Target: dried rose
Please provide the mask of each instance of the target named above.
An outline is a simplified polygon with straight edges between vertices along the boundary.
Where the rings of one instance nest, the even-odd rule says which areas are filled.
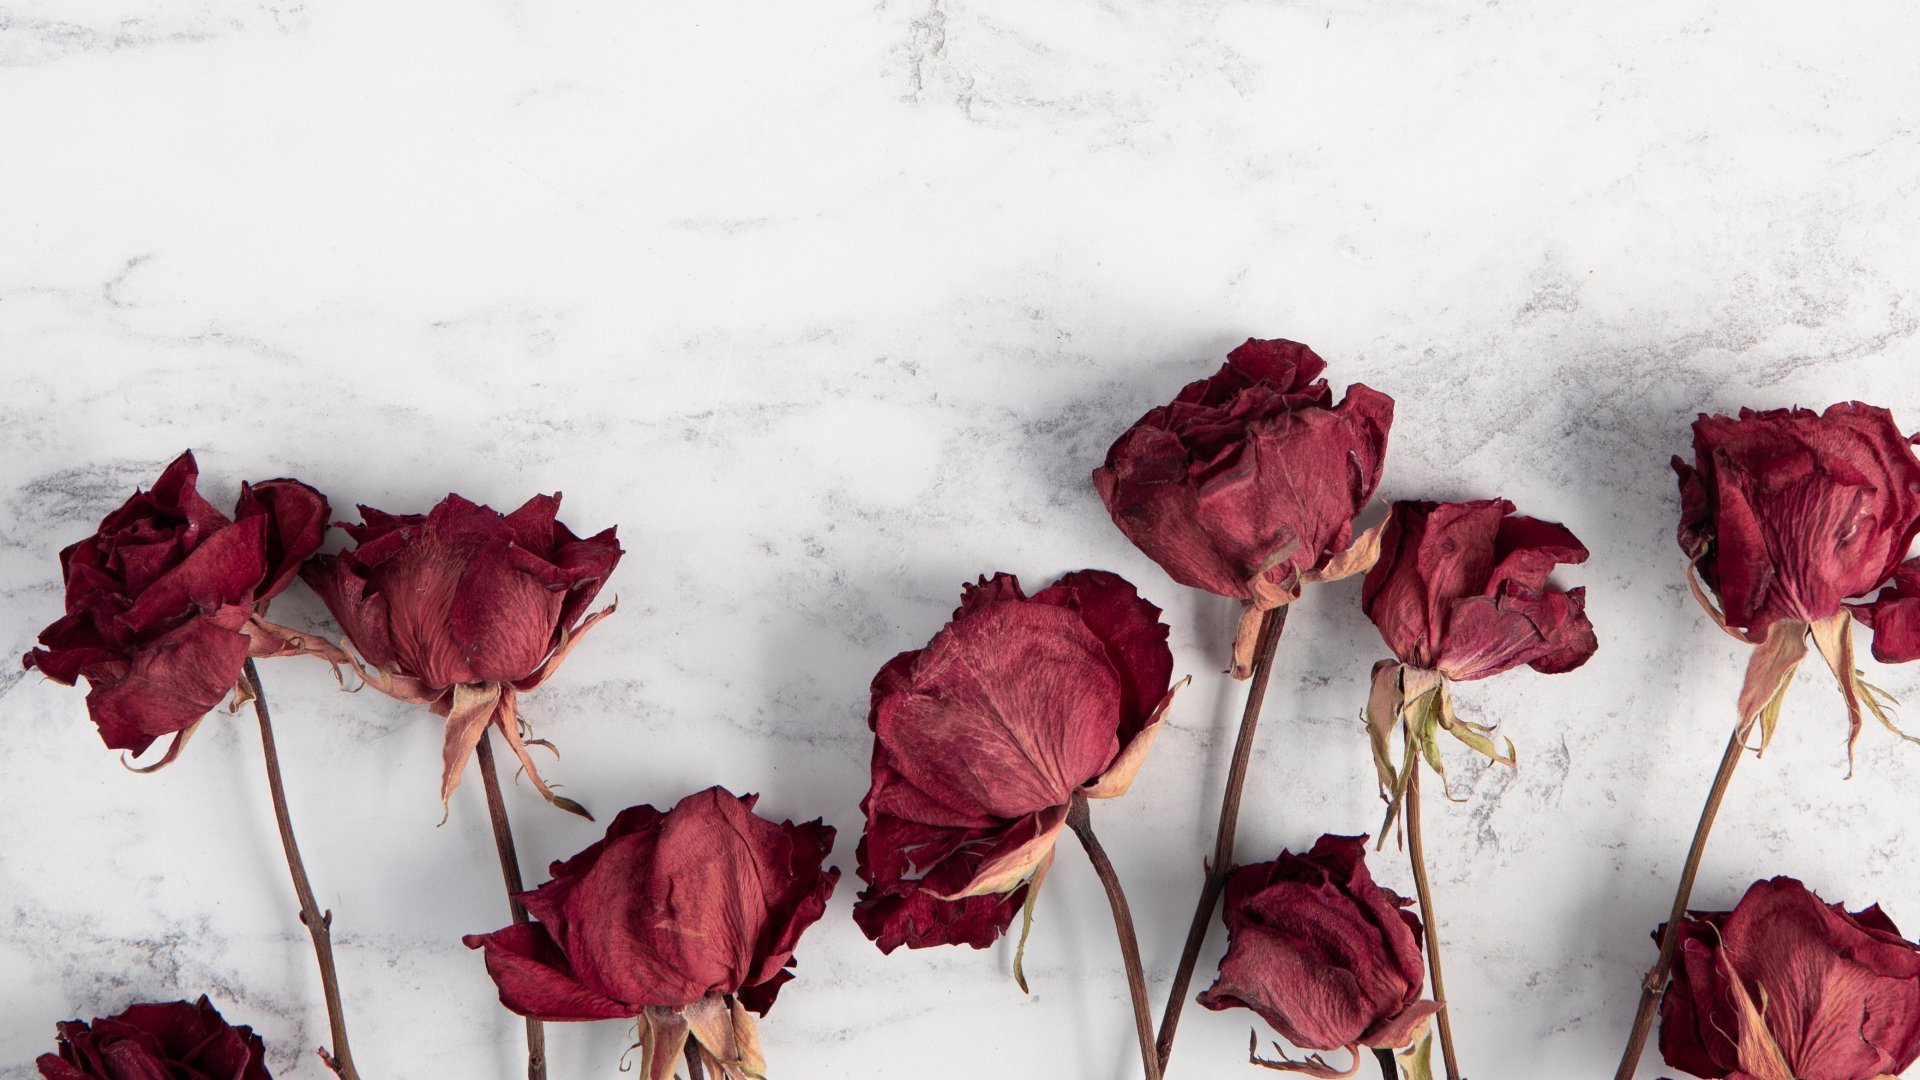
[[[819,822],[771,822],[751,812],[758,796],[739,797],[715,786],[685,798],[664,814],[649,806],[635,806],[616,816],[604,839],[551,868],[552,880],[520,897],[536,921],[462,939],[469,948],[482,949],[504,1006],[517,1013],[547,1022],[639,1018],[649,1080],[669,1078],[689,1039],[713,1074],[743,1080],[765,1072],[751,1010],[765,1016],[781,985],[792,978],[793,952],[803,931],[819,919],[840,875],[838,869],[823,869],[836,830]]]
[[[362,505],[363,525],[343,525],[356,547],[307,561],[300,575],[322,598],[372,673],[355,664],[369,685],[397,699],[428,705],[447,720],[441,792],[445,804],[474,749],[490,724],[502,733],[542,795],[557,806],[588,817],[577,803],[553,793],[539,775],[526,749],[516,695],[544,684],[587,630],[614,609],[587,614],[590,605],[622,555],[613,527],[582,540],[555,519],[561,496],[538,495],[508,516],[453,494],[426,515],[392,515]]]
[[[1597,650],[1595,632],[1584,610],[1585,589],[1557,590],[1547,585],[1556,566],[1584,563],[1589,552],[1564,526],[1514,514],[1515,506],[1504,499],[1459,503],[1395,502],[1382,535],[1380,557],[1364,579],[1362,606],[1397,659],[1375,665],[1367,720],[1391,824],[1419,750],[1438,767],[1437,735],[1444,730],[1491,759],[1511,765],[1515,756],[1509,740],[1503,753],[1493,744],[1491,727],[1460,720],[1452,707],[1450,683],[1485,678],[1524,664],[1549,675],[1578,668]],[[1408,733],[1402,765],[1396,770],[1388,744],[1394,729],[1404,724]]]
[[[182,1002],[135,1004],[114,1017],[86,1022],[75,1020],[58,1024],[59,1052],[41,1055],[36,1063],[43,1080],[245,1080],[270,1080],[263,1042],[247,1025],[230,1026],[204,995],[195,1003]]]
[[[1374,554],[1377,531],[1355,539],[1352,524],[1378,487],[1393,410],[1392,398],[1355,383],[1337,406],[1322,373],[1326,363],[1306,346],[1291,341],[1251,339],[1234,350],[1216,375],[1187,385],[1170,404],[1150,410],[1111,446],[1104,465],[1093,473],[1093,482],[1115,523],[1138,547],[1180,583],[1247,602],[1235,644],[1235,675],[1246,678],[1261,614],[1295,599],[1304,585],[1365,571]]]
[[[1680,925],[1678,961],[1661,1006],[1660,1050],[1668,1065],[1707,1079],[1732,1076],[1754,1080],[1863,1080],[1900,1074],[1920,1057],[1920,946],[1906,940],[1877,905],[1849,914],[1841,904],[1825,904],[1796,879],[1778,877],[1754,883],[1732,912],[1690,912]]]
[[[150,491],[140,491],[102,521],[95,534],[60,552],[67,614],[40,633],[41,646],[24,656],[24,664],[67,686],[88,679],[87,708],[106,746],[139,755],[161,737],[174,736],[164,756],[149,770],[175,759],[202,718],[235,689],[247,658],[312,653],[341,660],[336,649],[264,620],[267,603],[287,586],[303,560],[319,547],[329,512],[326,497],[299,481],[282,479],[244,486],[231,520],[197,493],[197,465],[190,450],[171,462]]]
[[[1000,574],[967,587],[951,621],[922,649],[899,654],[873,680],[869,723],[875,734],[871,788],[861,805],[868,821],[859,848],[859,875],[868,884],[855,906],[855,920],[883,951],[963,943],[982,949],[1002,934],[1045,874],[1074,793],[1104,799],[1124,793],[1143,762],[1171,693],[1172,659],[1159,609],[1139,597],[1133,586],[1110,572],[1078,571],[1027,598],[1012,575]]]
[[[1412,902],[1374,883],[1364,861],[1366,837],[1325,835],[1303,856],[1283,851],[1275,861],[1235,868],[1225,891],[1224,918],[1230,937],[1217,981],[1197,999],[1208,1009],[1247,1008],[1257,1013],[1292,1044],[1306,1050],[1346,1049],[1358,1059],[1360,1047],[1396,1049],[1414,1042],[1423,1023],[1439,1009],[1435,1002],[1421,999],[1424,981],[1420,920],[1408,908]],[[1265,1062],[1270,1065],[1324,1077],[1348,1076],[1315,1055],[1304,1062]]]
[[[1855,666],[1848,599],[1867,596],[1893,577],[1920,527],[1920,461],[1885,409],[1847,401],[1818,414],[1805,409],[1742,410],[1737,418],[1702,414],[1694,423],[1695,464],[1674,458],[1683,505],[1678,537],[1699,578],[1720,600],[1717,606],[1695,585],[1696,594],[1711,616],[1737,638],[1760,646],[1750,663],[1739,706],[1742,737],[1760,724],[1762,751],[1770,740],[1782,695],[1811,638],[1840,682],[1849,711],[1849,761],[1865,708],[1897,732],[1876,691],[1861,680]]]

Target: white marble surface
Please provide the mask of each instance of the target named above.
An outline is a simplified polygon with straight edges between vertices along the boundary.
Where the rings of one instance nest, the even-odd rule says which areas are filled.
[[[459,3],[3,0],[0,25],[0,655],[18,655],[60,610],[54,554],[188,445],[221,499],[244,479],[296,474],[348,505],[420,509],[451,489],[502,506],[557,488],[576,528],[618,523],[630,553],[613,581],[623,605],[526,709],[565,755],[549,774],[602,813],[719,783],[764,793],[764,810],[835,823],[844,882],[763,1031],[775,1077],[1137,1076],[1115,946],[1093,875],[1067,852],[1040,902],[1027,999],[1010,982],[1011,947],[878,954],[848,919],[867,754],[865,683],[881,661],[937,629],[966,577],[1003,568],[1037,583],[1087,564],[1122,571],[1168,611],[1181,669],[1196,676],[1132,795],[1095,815],[1131,890],[1158,995],[1175,960],[1210,832],[1241,689],[1217,674],[1234,606],[1172,584],[1109,525],[1086,478],[1117,431],[1249,335],[1297,337],[1400,402],[1383,494],[1508,497],[1586,538],[1598,658],[1566,677],[1518,672],[1460,690],[1465,714],[1503,721],[1524,755],[1517,774],[1454,760],[1461,805],[1433,809],[1430,830],[1463,1056],[1473,1080],[1609,1075],[1682,850],[1730,719],[1742,649],[1709,626],[1684,590],[1668,461],[1695,410],[1869,399],[1920,427],[1917,16],[1908,4],[1328,2]],[[212,721],[174,769],[136,778],[99,745],[76,692],[0,664],[0,1078],[23,1080],[60,1019],[204,990],[271,1040],[277,1076],[315,1079],[325,1019],[273,836],[251,722]],[[268,665],[303,845],[338,934],[357,1053],[369,1080],[515,1077],[520,1030],[457,935],[504,923],[480,793],[469,784],[436,830],[436,721],[396,701],[339,693],[318,663]],[[1697,898],[1724,907],[1755,877],[1781,871],[1920,930],[1920,853],[1909,841],[1920,753],[1869,729],[1848,782],[1838,693],[1808,672],[1791,696],[1775,752],[1738,775]],[[1358,714],[1379,645],[1350,582],[1313,591],[1291,621],[1241,835],[1246,859],[1376,824],[1379,810]],[[1244,1076],[1249,1015],[1188,1010],[1172,1077]],[[616,1076],[627,1032],[609,1023],[553,1031],[555,1080]],[[599,830],[544,808],[524,785],[511,796],[529,866],[574,852]],[[298,592],[275,609],[286,622],[319,622],[319,604]],[[1920,692],[1913,670],[1875,673],[1896,694]]]

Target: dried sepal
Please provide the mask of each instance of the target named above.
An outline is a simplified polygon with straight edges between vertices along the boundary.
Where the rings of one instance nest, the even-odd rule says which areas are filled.
[[[1433,1040],[1430,1019],[1421,1021],[1411,1045],[1396,1055],[1395,1060],[1399,1068],[1402,1080],[1435,1080],[1431,1058]]]
[[[1360,1049],[1356,1044],[1345,1048],[1353,1057],[1353,1063],[1345,1070],[1336,1069],[1319,1053],[1309,1053],[1303,1060],[1295,1060],[1289,1057],[1283,1047],[1277,1041],[1272,1045],[1278,1059],[1263,1059],[1259,1054],[1257,1032],[1250,1029],[1249,1050],[1249,1063],[1274,1071],[1299,1073],[1327,1080],[1342,1080],[1357,1074],[1362,1059]]]
[[[1034,921],[1035,908],[1041,887],[1053,862],[1053,854],[1050,850],[1047,857],[1036,870],[1028,883],[1021,914],[1022,920],[1021,930],[1012,967],[1015,983],[1023,993],[1031,993],[1024,972],[1024,956]]]

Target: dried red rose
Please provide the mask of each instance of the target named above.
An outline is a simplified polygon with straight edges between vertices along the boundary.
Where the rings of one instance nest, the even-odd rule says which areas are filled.
[[[36,1064],[44,1080],[166,1080],[192,1078],[210,1080],[270,1080],[263,1042],[247,1025],[230,1026],[204,995],[196,1003],[178,1002],[138,1004],[113,1017],[86,1022],[75,1020],[58,1024],[59,1052],[41,1055]]]
[[[1111,446],[1104,465],[1093,473],[1093,482],[1115,523],[1138,547],[1180,583],[1248,602],[1235,645],[1235,675],[1246,678],[1260,614],[1296,599],[1303,585],[1359,573],[1371,562],[1377,532],[1354,539],[1353,523],[1378,486],[1393,410],[1392,398],[1355,383],[1337,406],[1322,374],[1326,363],[1306,346],[1291,341],[1251,339],[1234,350],[1216,375],[1187,385],[1170,404],[1150,410]]]
[[[1231,936],[1217,981],[1196,1000],[1209,1009],[1247,1008],[1257,1013],[1292,1044],[1306,1050],[1346,1049],[1358,1058],[1360,1047],[1395,1049],[1413,1042],[1422,1023],[1439,1009],[1435,1001],[1421,1000],[1424,978],[1420,920],[1408,908],[1411,902],[1373,883],[1364,860],[1366,837],[1325,835],[1303,856],[1283,851],[1275,861],[1236,868],[1225,887],[1224,920]],[[1331,1068],[1316,1055],[1305,1062],[1267,1063],[1325,1078],[1352,1074]]]
[[[462,939],[469,948],[482,949],[504,1005],[516,1013],[548,1022],[640,1018],[649,1080],[670,1078],[689,1037],[713,1075],[745,1080],[765,1072],[750,1011],[765,1015],[782,984],[792,978],[793,952],[803,931],[819,919],[840,875],[838,869],[822,869],[836,830],[819,822],[771,822],[751,812],[758,796],[735,796],[717,786],[685,798],[664,815],[650,806],[635,806],[618,815],[602,840],[551,867],[552,881],[519,896],[536,921]]]
[[[200,720],[235,689],[247,658],[311,652],[339,660],[337,649],[264,620],[267,603],[289,584],[301,561],[319,547],[328,515],[327,499],[309,486],[287,478],[243,486],[234,517],[230,520],[197,493],[197,465],[190,450],[171,462],[150,491],[140,491],[102,521],[95,534],[61,551],[67,614],[40,633],[41,646],[24,656],[24,664],[67,686],[88,679],[87,708],[106,746],[139,755],[161,737],[174,737],[155,769],[174,759]]]
[[[611,528],[582,540],[555,519],[561,496],[537,495],[509,516],[452,494],[426,515],[394,515],[362,505],[363,525],[342,525],[357,546],[308,561],[300,575],[321,597],[373,674],[356,665],[369,685],[400,700],[430,705],[435,714],[448,717],[441,792],[444,804],[458,784],[464,766],[490,724],[502,733],[542,795],[557,806],[588,817],[577,803],[553,794],[538,774],[523,740],[516,695],[545,683],[586,631],[614,610],[611,606],[590,615],[587,610],[623,553]]]
[[[1920,1057],[1920,946],[1906,940],[1877,905],[1849,914],[1841,904],[1825,904],[1796,879],[1778,877],[1753,884],[1732,912],[1690,912],[1678,927],[1678,960],[1661,1006],[1660,1051],[1668,1064],[1702,1078],[1738,1077],[1750,1080],[1863,1080],[1900,1074]]]
[[[859,847],[859,875],[868,884],[855,906],[855,920],[883,951],[961,943],[983,949],[1000,935],[1047,871],[1073,795],[1107,799],[1124,793],[1143,762],[1171,693],[1172,659],[1159,609],[1139,597],[1133,586],[1110,572],[1078,571],[1027,598],[1012,575],[1000,574],[967,587],[952,620],[922,649],[899,654],[873,680],[869,723],[875,734],[871,787],[861,806],[868,822]]]
[[[1695,464],[1674,458],[1683,506],[1678,539],[1702,582],[1719,598],[1717,607],[1696,585],[1696,594],[1713,619],[1743,641],[1760,645],[1751,661],[1739,706],[1742,737],[1760,722],[1762,750],[1771,739],[1776,704],[1812,639],[1840,682],[1849,709],[1849,761],[1864,707],[1897,732],[1875,691],[1857,676],[1847,600],[1872,593],[1892,577],[1920,528],[1920,461],[1885,409],[1847,401],[1818,414],[1805,409],[1742,410],[1737,418],[1702,414],[1694,423]],[[1889,655],[1898,654],[1897,615],[1886,646]]]
[[[1436,735],[1444,730],[1495,761],[1513,763],[1511,742],[1503,753],[1495,748],[1489,727],[1460,720],[1453,711],[1449,683],[1485,678],[1524,664],[1549,675],[1578,668],[1595,652],[1598,643],[1584,608],[1585,589],[1557,590],[1547,584],[1556,566],[1584,563],[1589,552],[1564,526],[1514,514],[1515,506],[1504,499],[1458,503],[1398,502],[1393,505],[1383,531],[1380,556],[1363,583],[1362,606],[1397,659],[1376,664],[1368,711],[1369,728],[1391,822],[1420,746],[1430,761],[1439,761]],[[1395,770],[1389,749],[1390,735],[1403,720],[1410,721],[1402,768]]]

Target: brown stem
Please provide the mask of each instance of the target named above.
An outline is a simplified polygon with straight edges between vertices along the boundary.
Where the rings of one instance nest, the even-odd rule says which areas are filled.
[[[686,1048],[684,1058],[688,1080],[704,1080],[704,1068],[701,1062],[698,1046],[690,1043]]]
[[[1079,839],[1107,894],[1112,910],[1124,961],[1146,1080],[1160,1080],[1161,1072],[1154,1045],[1152,1023],[1143,967],[1132,917],[1117,873],[1091,828],[1088,801],[1077,792],[1072,798],[1066,822]]]
[[[491,748],[489,734],[482,737],[476,747],[476,756],[485,789],[496,847],[514,924],[523,925],[529,922],[528,912],[518,898],[518,894],[525,891],[516,850]],[[544,1028],[540,1020],[525,1018],[528,1048],[528,1080],[546,1080]]]
[[[351,1056],[330,936],[331,912],[319,909],[297,845],[287,804],[268,705],[254,659],[248,658],[242,671],[259,722],[268,783],[282,845],[300,907],[300,919],[309,934],[319,967],[330,1029],[332,1048],[319,1050],[322,1060],[342,1080],[360,1080]]]
[[[1400,1080],[1393,1051],[1386,1048],[1374,1048],[1373,1052],[1380,1066],[1384,1080]]]
[[[1675,900],[1663,933],[1657,962],[1644,979],[1638,1009],[1628,1042],[1616,1075],[1616,1080],[1631,1080],[1642,1054],[1677,951],[1678,927],[1684,916],[1703,856],[1709,834],[1737,765],[1745,750],[1742,733],[1737,730],[1730,738],[1701,815],[1685,862]]]
[[[1450,1021],[1450,1010],[1444,985],[1437,925],[1424,855],[1419,802],[1419,763],[1415,762],[1409,772],[1404,809],[1407,841],[1420,909],[1424,925],[1433,996],[1440,1007],[1436,1019],[1448,1080],[1460,1080]]]
[[[1161,1069],[1165,1070],[1197,961],[1217,905],[1233,867],[1233,849],[1238,815],[1260,713],[1271,676],[1274,658],[1290,608],[1283,605],[1264,614],[1257,639],[1253,667],[1222,804],[1213,857],[1206,865],[1203,886],[1176,971],[1156,1039],[1156,1058]]]

